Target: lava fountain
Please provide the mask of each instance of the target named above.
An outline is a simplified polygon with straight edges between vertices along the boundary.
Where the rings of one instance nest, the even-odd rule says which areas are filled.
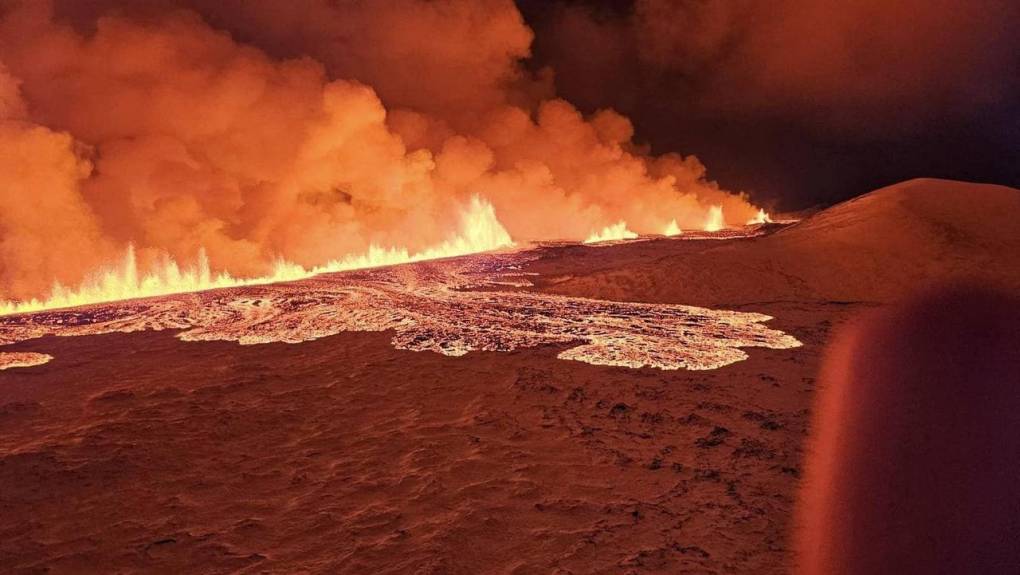
[[[200,250],[195,264],[183,268],[167,255],[154,270],[140,274],[133,246],[128,246],[121,263],[95,272],[76,288],[69,289],[56,283],[47,299],[22,302],[0,300],[0,315],[6,315],[181,293],[194,292],[212,289],[267,284],[308,278],[316,274],[370,268],[458,256],[513,247],[513,241],[496,216],[492,205],[475,195],[462,212],[458,232],[440,244],[412,254],[406,248],[371,246],[365,253],[346,256],[309,269],[282,259],[276,260],[272,274],[251,278],[236,278],[225,272],[212,273],[204,250]]]
[[[599,231],[594,232],[585,239],[583,243],[587,244],[591,244],[620,241],[634,239],[638,238],[638,234],[628,229],[626,222],[620,221],[616,223],[608,226]]]
[[[707,232],[714,232],[722,230],[726,227],[723,210],[722,206],[710,206],[703,229]]]
[[[677,236],[682,234],[682,231],[674,218],[666,226],[663,231],[663,235],[669,237]]]
[[[747,221],[747,225],[759,225],[768,223],[772,223],[773,221],[770,215],[762,209],[759,209],[754,217]]]

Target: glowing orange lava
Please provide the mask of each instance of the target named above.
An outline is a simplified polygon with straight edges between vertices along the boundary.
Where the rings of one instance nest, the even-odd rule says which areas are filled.
[[[342,257],[310,269],[282,260],[276,261],[272,274],[253,278],[236,278],[226,273],[212,273],[205,252],[200,250],[196,264],[183,268],[168,255],[157,268],[144,274],[139,271],[133,246],[129,246],[120,264],[98,271],[76,288],[71,289],[55,284],[48,299],[23,302],[0,301],[0,315],[6,315],[173,294],[195,292],[212,289],[266,284],[297,280],[323,273],[362,269],[457,256],[506,248],[514,245],[509,235],[497,219],[491,204],[475,195],[463,212],[459,232],[441,244],[413,254],[403,248],[386,248],[371,246],[366,253]]]
[[[506,351],[552,343],[567,347],[558,357],[600,365],[670,369],[713,369],[747,358],[741,347],[789,348],[801,345],[795,338],[761,324],[771,318],[763,314],[715,310],[679,305],[614,302],[504,289],[530,285],[520,266],[538,257],[533,251],[487,254],[341,273],[331,273],[280,284],[246,286],[49,311],[0,318],[0,345],[49,335],[72,336],[168,329],[181,330],[177,337],[185,341],[226,340],[248,345],[275,342],[299,343],[349,331],[392,331],[395,348],[457,356],[473,351]]]
[[[663,230],[663,235],[669,237],[676,236],[682,234],[682,230],[678,225],[675,219],[672,219]]]
[[[709,232],[714,232],[722,230],[726,227],[722,206],[711,206],[708,212],[705,223],[703,227],[704,231]]]
[[[0,371],[8,369],[30,367],[42,365],[48,362],[54,358],[47,354],[28,352],[0,352]]]
[[[627,228],[627,224],[623,220],[608,226],[599,231],[594,232],[585,239],[583,243],[588,244],[611,242],[634,239],[639,238],[637,234]]]
[[[747,222],[747,225],[758,225],[768,223],[772,223],[773,221],[769,214],[764,211],[763,209],[759,209],[756,215]]]

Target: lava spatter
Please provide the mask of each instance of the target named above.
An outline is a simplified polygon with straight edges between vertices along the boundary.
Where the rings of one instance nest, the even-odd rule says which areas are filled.
[[[530,285],[520,266],[536,257],[532,251],[500,254],[485,254],[344,273],[326,274],[294,282],[232,288],[5,317],[0,318],[0,345],[47,335],[71,336],[167,329],[181,330],[177,337],[186,341],[228,340],[245,345],[279,342],[299,343],[350,331],[393,331],[392,345],[401,350],[429,351],[457,357],[473,351],[507,351],[554,343],[567,347],[558,357],[592,364],[667,369],[713,369],[745,359],[744,347],[790,348],[801,345],[794,337],[762,325],[771,318],[763,314],[715,310],[679,305],[616,302],[538,293],[515,288]]]

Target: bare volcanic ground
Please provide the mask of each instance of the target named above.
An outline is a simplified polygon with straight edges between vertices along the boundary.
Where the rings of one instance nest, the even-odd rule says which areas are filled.
[[[507,351],[473,351],[458,357],[393,348],[393,332],[341,333],[312,341],[241,346],[231,341],[181,341],[170,331],[41,338],[0,347],[0,352],[51,354],[49,363],[0,371],[0,572],[391,573],[781,573],[789,567],[788,536],[820,357],[831,333],[858,311],[884,303],[923,282],[974,276],[1020,290],[1015,223],[1020,217],[1020,192],[1013,189],[924,180],[881,190],[764,237],[723,241],[659,240],[604,247],[547,247],[530,267],[539,292],[617,300],[700,305],[773,315],[768,327],[795,336],[804,346],[786,349],[746,348],[747,359],[708,371],[634,369],[558,359],[572,345],[553,343]]]
[[[551,254],[530,269],[542,273],[539,280],[548,292],[630,301],[682,302],[689,305],[731,306],[777,302],[888,302],[930,284],[951,281],[975,281],[1020,291],[1020,191],[1014,188],[931,179],[916,179],[865,194],[766,236],[720,242],[633,244],[617,247],[615,257],[575,248]]]

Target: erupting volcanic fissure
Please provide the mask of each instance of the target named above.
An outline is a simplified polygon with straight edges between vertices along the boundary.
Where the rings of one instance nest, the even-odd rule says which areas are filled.
[[[627,228],[626,222],[620,221],[588,236],[583,243],[590,244],[607,242],[634,239],[639,238],[637,234]]]
[[[568,346],[558,357],[600,365],[670,369],[713,369],[747,358],[741,347],[789,348],[801,345],[794,337],[761,325],[771,317],[756,313],[721,311],[678,305],[614,302],[510,290],[531,285],[520,266],[538,257],[530,250],[499,254],[485,254],[366,270],[322,275],[293,282],[239,287],[0,318],[0,346],[45,335],[72,336],[168,329],[181,330],[179,337],[187,341],[228,340],[242,344],[299,343],[349,331],[394,331],[393,344],[396,348],[458,356],[473,351],[507,351],[550,343]]]
[[[720,206],[712,206],[709,210],[703,227],[704,231],[711,232],[722,230],[725,226],[725,222],[723,208]]]
[[[773,222],[771,216],[762,209],[759,209],[758,213],[752,218],[748,220],[747,225],[757,225],[769,223]]]
[[[274,283],[301,279],[324,273],[377,267],[450,257],[496,250],[514,245],[509,235],[496,218],[491,204],[475,196],[462,214],[459,233],[442,243],[413,254],[404,248],[371,246],[365,253],[327,262],[323,265],[308,269],[294,263],[278,260],[271,274],[253,278],[236,278],[227,273],[212,274],[205,251],[200,251],[197,262],[194,266],[183,269],[167,255],[153,273],[139,274],[134,248],[130,246],[120,266],[104,270],[92,276],[76,289],[67,289],[57,283],[48,299],[23,302],[0,302],[0,315],[69,307],[105,302],[221,288]]]
[[[631,121],[610,109],[586,115],[556,95],[551,75],[526,70],[532,34],[511,1],[403,0],[357,3],[310,3],[318,8],[294,18],[315,18],[315,26],[281,29],[279,2],[246,3],[244,20],[224,19],[222,2],[167,0],[105,11],[106,3],[12,1],[0,3],[0,225],[0,299],[6,312],[302,277],[311,273],[491,249],[509,243],[503,236],[486,238],[478,245],[453,244],[433,250],[458,232],[459,210],[478,194],[489,201],[507,236],[523,241],[596,238],[661,233],[665,230],[741,225],[758,211],[743,194],[721,191],[694,156],[653,155],[634,141]],[[401,246],[394,252],[373,246]]]
[[[682,234],[682,230],[678,225],[675,219],[670,221],[662,232],[664,236],[670,237]]]

